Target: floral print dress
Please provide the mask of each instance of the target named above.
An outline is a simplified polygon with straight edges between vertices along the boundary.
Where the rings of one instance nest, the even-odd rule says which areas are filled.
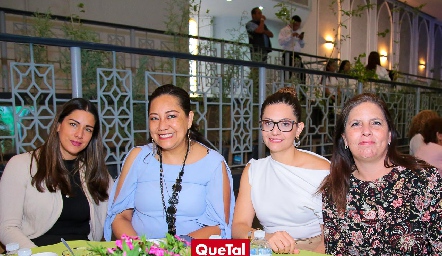
[[[362,181],[351,175],[349,191],[347,195],[347,204],[345,213],[338,214],[336,207],[327,197],[323,196],[324,235],[327,253],[335,255],[442,255],[442,180],[437,170],[432,168],[415,171],[401,167],[394,167],[390,173],[375,181]]]

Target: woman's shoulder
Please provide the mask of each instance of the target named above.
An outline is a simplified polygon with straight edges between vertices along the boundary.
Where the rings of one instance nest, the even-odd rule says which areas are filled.
[[[223,156],[217,151],[213,149],[209,148],[204,145],[199,143],[195,143],[191,149],[191,153],[195,153],[190,157],[188,158],[189,162],[188,163],[194,170],[198,172],[202,171],[208,175],[211,175],[208,173],[213,173],[221,170],[223,165],[229,170],[229,168]]]
[[[131,149],[128,154],[128,158],[129,156],[134,157],[145,157],[150,154],[153,153],[153,148],[152,144],[147,144],[149,145],[136,146]]]
[[[29,174],[29,170],[33,152],[31,151],[32,152],[27,152],[16,155],[11,158],[8,162],[5,168],[4,172],[8,172],[13,171],[15,175],[19,176],[23,176],[22,174],[26,173]],[[32,173],[36,173],[36,164],[33,164]]]
[[[396,166],[394,168],[398,174],[399,175],[399,179],[404,178],[409,180],[409,183],[418,184],[423,184],[424,187],[430,186],[429,182],[430,183],[432,184],[431,187],[437,183],[442,185],[442,178],[437,168],[435,167],[430,166],[412,170],[412,169],[402,166]]]
[[[250,159],[246,166],[248,167],[248,171],[250,174],[250,175],[257,170],[260,172],[266,168],[269,163],[269,162],[274,161],[270,155],[264,158],[254,159]]]
[[[216,150],[210,148],[200,143],[195,143],[194,146],[195,150],[198,152],[199,160],[197,161],[204,161],[208,160],[210,161],[219,160],[220,162],[225,160],[223,156]]]
[[[29,164],[32,158],[33,151],[29,151],[31,152],[27,152],[19,154],[18,154],[12,157],[8,162],[8,164],[21,164],[19,165],[25,164]]]
[[[430,142],[427,144],[423,143],[425,144],[421,146],[423,147],[424,146],[426,146],[426,148],[436,152],[442,152],[442,145],[437,144],[437,143]]]
[[[417,170],[406,169],[408,176],[406,176],[407,181],[405,182],[408,184],[413,184],[410,186],[406,186],[408,190],[412,191],[411,193],[421,196],[425,197],[429,196],[433,196],[438,193],[440,199],[440,192],[442,189],[442,178],[441,174],[437,168],[433,167],[425,167]]]
[[[272,159],[270,155],[268,156],[263,158],[255,159],[253,158],[249,160],[248,164],[262,164],[267,162],[271,160]]]
[[[304,163],[302,167],[306,169],[319,170],[329,170],[330,168],[330,161],[326,158],[320,155],[310,151],[299,149],[298,148],[298,152],[303,155],[302,156],[303,162]]]
[[[123,167],[127,165],[133,167],[141,166],[141,161],[142,161],[147,164],[149,161],[147,160],[148,156],[152,154],[153,153],[152,146],[152,145],[148,144],[150,145],[137,146],[133,147],[127,154],[123,162]]]
[[[141,152],[141,151],[152,152],[153,150],[153,145],[154,144],[150,143],[146,145],[136,146],[134,147],[130,150],[135,150],[135,149]]]
[[[386,71],[387,71],[386,68],[382,67],[384,66],[378,65],[376,67],[377,70]]]

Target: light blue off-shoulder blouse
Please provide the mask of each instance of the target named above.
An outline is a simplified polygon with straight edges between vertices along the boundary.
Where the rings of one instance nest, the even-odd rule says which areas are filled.
[[[182,191],[178,194],[179,198],[176,216],[176,225],[177,235],[186,235],[205,226],[219,226],[222,238],[230,238],[235,199],[232,188],[232,178],[230,170],[226,164],[231,191],[229,224],[225,222],[223,194],[223,182],[222,163],[226,163],[222,155],[209,148],[207,156],[192,164],[186,164],[182,181]],[[167,229],[167,224],[161,197],[159,166],[159,162],[152,153],[152,144],[140,147],[142,149],[134,161],[117,198],[114,197],[118,181],[116,181],[110,195],[107,215],[104,227],[104,237],[109,242],[112,234],[111,225],[116,215],[127,209],[133,209],[132,225],[139,236],[144,235],[150,239],[166,237]],[[163,164],[164,184],[164,198],[167,209],[169,197],[173,194],[172,186],[175,182],[182,166]]]

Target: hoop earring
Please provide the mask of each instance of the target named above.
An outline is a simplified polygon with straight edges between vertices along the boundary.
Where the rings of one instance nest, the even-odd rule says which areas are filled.
[[[345,149],[348,149],[348,145],[345,145]]]
[[[299,137],[300,136],[296,137],[293,143],[293,144],[296,148],[300,146],[301,143]]]
[[[158,148],[155,141],[154,140],[153,138],[152,140],[152,151],[153,155],[156,155],[157,154],[157,150]]]
[[[189,152],[187,153],[190,153],[191,147],[190,131],[190,130],[189,128],[187,131],[188,144],[188,148]]]

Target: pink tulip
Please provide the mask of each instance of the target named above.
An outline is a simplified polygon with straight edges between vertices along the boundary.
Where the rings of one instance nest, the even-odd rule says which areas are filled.
[[[116,240],[115,245],[116,243],[117,248],[122,249],[120,250],[124,249],[122,247],[122,240]]]
[[[127,244],[130,250],[133,250],[134,247],[131,240],[126,240],[126,244]]]
[[[151,247],[149,253],[149,254],[153,254],[157,256],[164,256],[164,249],[155,247]]]

